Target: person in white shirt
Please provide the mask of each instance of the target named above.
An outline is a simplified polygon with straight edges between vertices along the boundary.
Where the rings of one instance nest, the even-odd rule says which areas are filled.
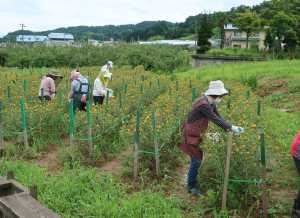
[[[93,95],[94,104],[97,105],[102,105],[105,97],[107,96],[108,98],[107,94],[110,90],[107,88],[108,84],[109,81],[112,80],[112,74],[109,70],[113,67],[113,63],[110,61],[109,61],[101,68],[101,72],[95,80],[94,82]]]
[[[101,73],[106,76],[109,80],[112,80],[112,73],[110,73],[110,69],[114,68],[113,67],[113,63],[112,61],[108,61],[106,64],[101,67]]]
[[[95,105],[102,105],[105,97],[107,94],[107,86],[106,86],[108,79],[106,76],[101,73],[97,77],[94,82],[93,95],[93,100]]]

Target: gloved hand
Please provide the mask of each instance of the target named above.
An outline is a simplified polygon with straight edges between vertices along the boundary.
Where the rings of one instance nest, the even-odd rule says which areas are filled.
[[[244,128],[237,126],[232,126],[231,131],[238,135],[242,133],[244,133]]]

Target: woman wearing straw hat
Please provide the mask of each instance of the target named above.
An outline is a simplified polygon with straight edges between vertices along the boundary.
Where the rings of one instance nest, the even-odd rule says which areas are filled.
[[[227,131],[232,131],[237,134],[241,134],[244,130],[242,127],[234,126],[225,121],[219,114],[217,110],[216,105],[221,101],[224,96],[228,95],[228,91],[226,90],[222,81],[218,80],[219,81],[211,81],[208,89],[205,93],[205,95],[195,100],[189,113],[186,121],[182,129],[182,142],[180,146],[181,150],[190,156],[191,160],[190,166],[187,177],[187,186],[188,192],[199,197],[201,193],[198,188],[197,177],[201,162],[203,158],[203,152],[199,145],[202,141],[205,133],[208,127],[209,121],[211,121],[223,129]]]

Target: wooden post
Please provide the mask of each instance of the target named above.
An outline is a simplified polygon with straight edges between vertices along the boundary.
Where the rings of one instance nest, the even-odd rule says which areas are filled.
[[[227,202],[227,198],[228,186],[229,180],[230,162],[231,157],[232,143],[232,138],[233,136],[231,131],[229,134],[228,132],[227,147],[226,163],[225,165],[224,182],[223,188],[222,203],[222,210],[225,210],[226,208]]]
[[[30,187],[30,193],[29,193],[33,198],[37,200],[38,198],[38,190],[37,185],[32,185],[34,186]]]
[[[192,88],[192,80],[190,78],[189,83],[189,88]]]
[[[260,144],[261,156],[262,174],[262,178],[263,182],[261,186],[262,192],[262,204],[263,214],[264,218],[268,218],[268,205],[266,189],[266,173],[267,175],[266,166],[266,155],[265,144],[265,140],[264,133],[261,133],[260,136]]]
[[[0,102],[0,150],[4,148],[4,128],[3,121],[2,116],[3,118],[2,113],[3,105],[1,101]]]
[[[152,123],[153,139],[155,151],[155,155],[156,171],[156,175],[159,176],[160,172],[160,162],[159,145],[157,131],[156,126],[157,122],[156,115],[154,111],[152,111]]]
[[[23,133],[23,137],[25,148],[26,149],[28,149],[29,146],[28,141],[27,127],[26,118],[25,105],[24,101],[24,97],[23,96],[20,100],[21,117],[21,121]]]
[[[75,129],[74,118],[74,113],[73,98],[69,103],[69,132],[70,146],[73,146],[74,140],[74,133]]]
[[[93,147],[92,132],[92,121],[91,106],[90,101],[87,101],[87,114],[88,130],[88,139],[89,149],[89,153],[90,157],[92,157],[93,151],[94,150]]]
[[[140,109],[138,109],[136,113],[136,126],[135,135],[134,152],[134,179],[136,180],[138,177],[138,166],[139,152],[140,136],[140,117],[141,119]]]

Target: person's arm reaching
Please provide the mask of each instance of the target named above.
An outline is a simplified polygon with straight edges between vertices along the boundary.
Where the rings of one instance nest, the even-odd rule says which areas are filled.
[[[199,113],[201,113],[214,123],[220,127],[225,130],[231,130],[232,125],[227,122],[222,118],[215,113],[214,109],[210,106],[203,106],[199,108]]]

